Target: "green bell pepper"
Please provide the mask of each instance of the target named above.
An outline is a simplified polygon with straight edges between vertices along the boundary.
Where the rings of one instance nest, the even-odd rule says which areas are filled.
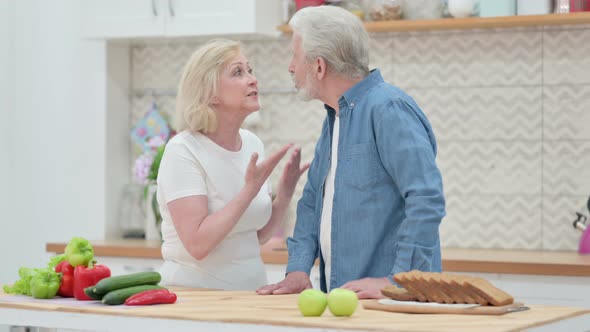
[[[87,266],[89,262],[93,261],[94,255],[94,251],[92,246],[87,239],[80,237],[74,237],[69,242],[65,249],[66,260],[74,267],[81,265]]]
[[[60,286],[60,275],[53,270],[48,268],[43,269],[39,269],[36,274],[35,273],[31,279],[30,284],[31,293],[34,298],[41,299],[49,299],[55,297],[57,293]]]

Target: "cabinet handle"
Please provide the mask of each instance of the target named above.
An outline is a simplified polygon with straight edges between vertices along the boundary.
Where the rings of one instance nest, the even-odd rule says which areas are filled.
[[[171,17],[175,17],[175,13],[174,9],[173,0],[168,0],[168,2],[169,12]]]
[[[153,15],[156,16],[158,16],[157,6],[156,4],[156,0],[152,0],[151,2]]]

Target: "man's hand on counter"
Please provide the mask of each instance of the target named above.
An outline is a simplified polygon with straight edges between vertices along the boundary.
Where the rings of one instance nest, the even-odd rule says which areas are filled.
[[[364,278],[362,279],[354,280],[346,283],[339,288],[348,289],[354,291],[357,295],[359,299],[375,299],[384,298],[380,290],[391,284],[387,278]]]
[[[260,295],[266,295],[295,294],[299,293],[308,288],[312,288],[312,284],[308,274],[304,272],[297,271],[288,273],[285,278],[280,282],[276,284],[271,284],[260,288],[255,291]]]

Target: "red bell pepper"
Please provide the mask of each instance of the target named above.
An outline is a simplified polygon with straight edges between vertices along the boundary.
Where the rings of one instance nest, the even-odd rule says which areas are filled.
[[[61,281],[59,289],[57,294],[62,297],[74,297],[74,267],[67,261],[62,261],[55,267],[55,271],[61,274]]]
[[[175,303],[177,299],[177,294],[170,292],[166,289],[157,289],[153,290],[149,290],[145,291],[135,294],[125,300],[125,305],[145,305],[162,304],[166,304]]]
[[[96,285],[99,281],[103,279],[111,276],[111,271],[107,266],[103,265],[93,265],[94,261],[91,261],[88,266],[80,265],[76,266],[74,270],[74,297],[78,300],[93,300],[84,293],[84,288],[90,287]]]

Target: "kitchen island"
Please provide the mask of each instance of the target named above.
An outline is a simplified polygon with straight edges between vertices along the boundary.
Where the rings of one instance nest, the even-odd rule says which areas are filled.
[[[36,300],[23,296],[13,297],[0,292],[0,322],[4,324],[74,329],[120,331],[160,331],[164,330],[185,331],[335,331],[343,330],[362,331],[509,331],[526,329],[590,313],[590,310],[572,307],[529,305],[529,310],[497,316],[473,315],[421,314],[407,314],[363,309],[360,305],[351,317],[334,317],[327,309],[321,317],[302,317],[297,308],[297,295],[260,296],[252,292],[170,288],[178,294],[178,300],[175,304],[167,305],[134,307],[122,306],[106,306],[97,302],[68,299]]]
[[[581,255],[574,251],[564,251],[560,252],[535,250],[464,249],[442,248],[443,271],[482,277],[514,296],[516,300],[528,304],[553,305],[590,308],[590,298],[585,294],[590,294],[590,255]],[[91,241],[99,262],[110,267],[114,274],[125,274],[142,271],[157,271],[163,262],[160,250],[161,241],[132,240],[105,240],[101,241]],[[261,248],[261,255],[266,267],[269,283],[275,283],[283,279],[287,261],[287,252],[281,242],[275,241]],[[46,252],[51,253],[63,253],[66,242],[46,243]],[[310,278],[314,287],[319,288],[320,281],[319,268],[316,264],[311,271]]]

